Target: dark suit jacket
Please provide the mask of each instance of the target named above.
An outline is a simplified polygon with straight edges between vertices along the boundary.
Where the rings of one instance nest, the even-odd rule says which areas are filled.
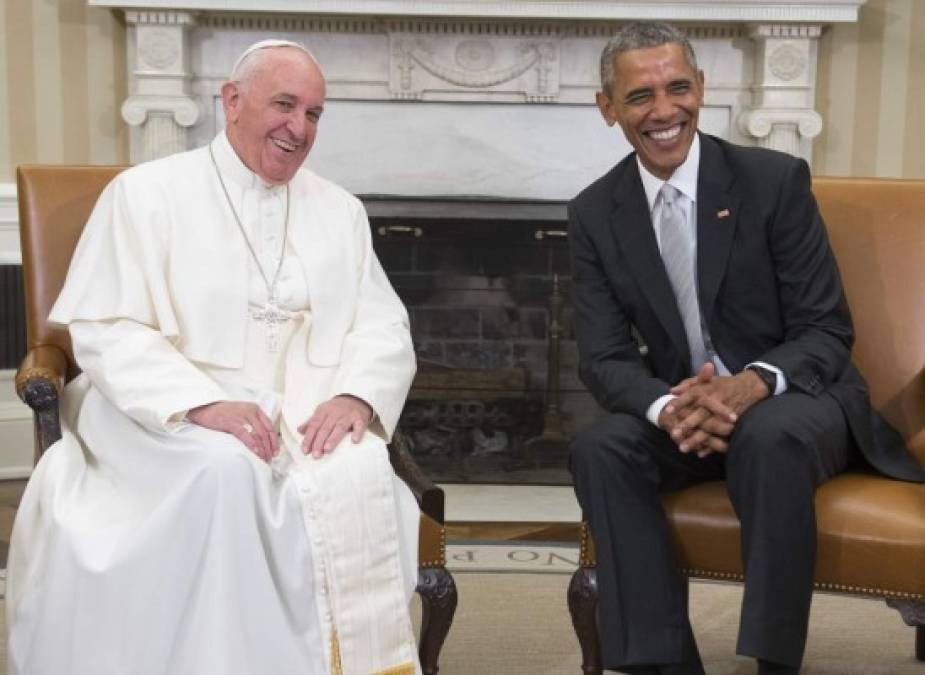
[[[807,162],[786,154],[758,148],[737,146],[702,133],[697,200],[697,271],[700,308],[716,352],[734,374],[752,361],[764,361],[782,369],[791,391],[832,396],[841,404],[856,443],[870,463],[887,475],[913,480],[925,480],[925,473],[905,449],[897,433],[871,411],[865,380],[849,361],[854,329],[834,257],[810,185]],[[582,192],[568,206],[575,317],[582,380],[605,410],[644,416],[648,406],[691,372],[689,350],[682,321],[659,251],[634,152]],[[633,326],[649,350],[644,362],[633,332]]]

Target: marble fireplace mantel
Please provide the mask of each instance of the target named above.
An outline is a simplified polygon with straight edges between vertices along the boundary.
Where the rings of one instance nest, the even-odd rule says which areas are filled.
[[[589,19],[619,20],[636,19],[660,19],[676,21],[805,21],[822,22],[857,21],[857,8],[867,0],[526,0],[90,0],[89,4],[123,9],[152,10],[208,11],[334,15],[415,16],[500,18]]]
[[[707,82],[700,128],[739,143],[762,145],[810,158],[812,139],[822,130],[823,120],[814,109],[818,39],[827,24],[856,21],[863,0],[679,0],[673,1],[529,0],[88,0],[89,4],[123,12],[128,28],[127,55],[130,93],[121,110],[130,129],[132,163],[154,158],[206,143],[224,125],[218,90],[238,53],[255,40],[279,36],[304,42],[316,54],[328,80],[328,105],[309,165],[355,192],[403,195],[481,195],[522,198],[566,199],[631,149],[621,134],[605,127],[594,105],[600,50],[618,25],[630,19],[655,18],[676,22],[691,37]]]

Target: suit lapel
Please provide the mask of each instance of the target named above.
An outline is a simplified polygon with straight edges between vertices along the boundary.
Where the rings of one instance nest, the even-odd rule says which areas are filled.
[[[698,181],[697,216],[697,256],[698,294],[701,312],[705,322],[709,325],[718,291],[725,274],[735,232],[738,223],[740,200],[732,189],[734,178],[725,161],[717,144],[710,138],[701,134],[701,154]]]
[[[625,171],[618,177],[613,195],[614,202],[611,217],[612,231],[629,270],[638,282],[639,287],[668,335],[675,344],[686,369],[689,370],[690,351],[676,299],[659,252],[650,213],[634,155],[630,155]]]

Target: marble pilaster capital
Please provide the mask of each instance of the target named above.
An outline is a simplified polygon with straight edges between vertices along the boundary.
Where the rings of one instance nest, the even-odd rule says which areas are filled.
[[[738,120],[739,129],[744,134],[757,139],[768,137],[775,125],[795,125],[801,137],[807,139],[811,139],[821,133],[823,124],[821,116],[815,111],[811,109],[783,109],[764,108],[748,110],[742,113]]]
[[[133,126],[140,126],[144,124],[151,113],[171,113],[176,124],[182,127],[191,127],[198,121],[201,114],[201,110],[195,100],[186,96],[172,96],[132,95],[124,102],[121,108],[121,114],[124,121]]]

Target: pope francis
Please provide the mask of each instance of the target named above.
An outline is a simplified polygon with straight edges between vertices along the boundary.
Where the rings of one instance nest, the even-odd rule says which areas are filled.
[[[314,142],[325,99],[325,81],[312,55],[295,42],[265,41],[246,49],[221,91],[227,127],[206,147],[137,166],[122,173],[104,190],[84,231],[50,321],[68,327],[82,374],[67,386],[62,405],[63,437],[45,453],[28,485],[15,522],[8,573],[9,662],[12,675],[212,675],[420,673],[407,605],[416,577],[418,507],[409,491],[391,472],[385,444],[396,424],[415,369],[407,315],[373,254],[367,217],[358,199],[301,166]]]

